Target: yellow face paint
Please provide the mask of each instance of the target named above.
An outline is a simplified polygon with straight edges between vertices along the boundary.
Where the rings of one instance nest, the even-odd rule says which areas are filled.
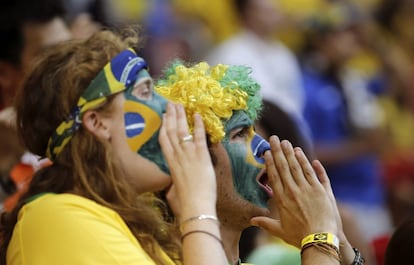
[[[129,100],[127,100],[124,105],[125,128],[126,132],[128,145],[130,146],[133,151],[138,152],[145,143],[149,141],[152,136],[160,129],[161,123],[161,119],[158,113],[148,106],[140,102]]]

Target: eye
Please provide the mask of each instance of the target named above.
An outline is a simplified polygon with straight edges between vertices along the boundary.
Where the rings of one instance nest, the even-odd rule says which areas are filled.
[[[141,100],[150,100],[152,97],[153,86],[152,81],[151,79],[147,79],[144,81],[142,81],[134,85],[134,87],[132,93],[134,96]]]
[[[251,133],[252,129],[251,127],[240,127],[242,128],[237,128],[231,131],[230,134],[230,141],[233,142],[245,142],[249,137]]]

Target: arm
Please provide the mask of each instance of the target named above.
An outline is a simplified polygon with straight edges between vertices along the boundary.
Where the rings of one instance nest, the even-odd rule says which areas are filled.
[[[287,140],[281,143],[277,137],[273,136],[270,138],[271,152],[265,152],[265,158],[267,171],[274,194],[273,200],[274,200],[280,220],[276,220],[268,217],[256,217],[251,220],[251,224],[259,226],[267,230],[272,234],[281,238],[291,245],[301,248],[301,240],[311,233],[328,232],[337,236],[344,245],[340,249],[341,254],[344,264],[351,264],[355,255],[342,230],[342,226],[334,197],[331,189],[329,180],[324,169],[319,161],[309,162],[300,148],[293,148]],[[312,264],[329,265],[339,264],[339,261],[333,255],[329,255],[321,251],[316,247],[308,247],[302,253],[302,265]]]
[[[218,222],[214,217],[217,216],[216,211],[216,179],[214,170],[208,150],[203,123],[200,116],[195,115],[194,137],[193,141],[183,141],[182,139],[190,134],[189,132],[184,108],[180,105],[169,104],[166,113],[163,118],[163,124],[160,133],[160,143],[170,169],[173,184],[167,197],[170,199],[173,192],[175,195],[175,200],[170,203],[174,212],[181,224],[181,229],[183,245],[183,264],[227,264],[226,257],[222,245]]]

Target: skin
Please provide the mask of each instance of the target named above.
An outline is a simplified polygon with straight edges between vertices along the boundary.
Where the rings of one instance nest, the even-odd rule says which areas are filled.
[[[264,168],[264,160],[260,157],[254,157],[252,154],[252,139],[258,137],[253,130],[253,122],[244,111],[237,111],[226,123],[225,127],[226,133],[226,137],[222,142],[212,146],[210,150],[215,161],[215,169],[217,181],[217,211],[221,226],[220,229],[224,244],[226,255],[230,263],[236,263],[239,258],[239,250],[238,246],[242,230],[250,226],[250,219],[255,216],[264,216],[269,214],[267,207],[269,196],[256,180],[257,176]]]
[[[160,132],[160,141],[163,152],[171,168],[171,176],[173,184],[170,190],[176,191],[176,197],[175,204],[180,211],[175,213],[180,222],[201,214],[216,215],[216,178],[210,156],[208,152],[205,131],[200,115],[194,115],[194,141],[180,142],[181,139],[189,134],[185,111],[182,105],[174,105],[170,103],[167,107],[167,111],[163,119],[163,125]],[[187,235],[183,240],[183,254],[184,264],[228,264],[227,259],[223,250],[222,246],[219,242],[220,234],[218,223],[211,221],[194,221],[190,222],[186,222],[182,229],[182,235]],[[199,230],[211,233],[210,235],[200,232],[188,234],[186,233]]]
[[[223,144],[230,158],[232,169],[233,181],[236,189],[244,199],[261,207],[266,207],[267,202],[270,197],[258,184],[257,177],[261,173],[265,166],[263,158],[259,155],[254,155],[254,151],[256,148],[268,150],[268,143],[253,131],[253,122],[244,111],[236,111],[230,119],[225,125],[226,135]]]
[[[211,154],[217,159],[214,168],[217,179],[218,196],[217,207],[218,213],[221,223],[221,231],[224,240],[227,255],[230,260],[238,261],[238,243],[241,231],[249,225],[249,221],[252,217],[267,214],[266,204],[270,196],[259,184],[256,177],[264,171],[264,160],[259,155],[253,156],[254,148],[268,149],[268,143],[255,133],[253,127],[253,122],[244,111],[237,111],[225,124],[226,136],[222,143],[214,144],[210,149]],[[169,173],[167,165],[162,155],[158,141],[159,129],[159,122],[161,118],[161,113],[165,111],[166,100],[153,91],[152,83],[150,79],[140,82],[125,92],[124,113],[125,126],[134,125],[127,118],[132,115],[139,117],[148,117],[148,121],[144,119],[145,127],[149,127],[149,133],[144,136],[144,130],[125,130],[129,150],[136,153],[148,163],[159,168],[151,172],[144,170],[145,174],[135,174],[134,183],[139,178],[140,188],[146,181],[144,176],[150,174],[166,184],[154,186],[152,190],[163,189],[170,184],[168,177],[160,173],[160,169],[164,172]],[[177,217],[183,213],[179,206],[171,205]],[[169,188],[169,198],[176,197],[175,185]],[[170,199],[170,204],[174,204],[174,199]],[[123,154],[124,159],[129,156]]]
[[[139,193],[148,192],[159,191],[164,189],[171,185],[171,180],[170,176],[161,170],[156,163],[141,155],[138,152],[131,143],[126,127],[125,114],[133,112],[142,116],[148,111],[148,103],[160,107],[167,102],[165,100],[159,101],[155,95],[153,98],[153,91],[148,92],[148,82],[143,82],[134,85],[124,93],[117,94],[113,99],[112,110],[109,114],[100,113],[96,111],[90,111],[84,114],[83,124],[88,124],[95,129],[92,130],[96,135],[109,141],[112,146],[113,155],[117,159],[127,178]],[[132,106],[136,109],[129,109],[126,107],[132,100],[134,104]],[[153,134],[158,135],[160,123]],[[128,112],[124,112],[127,108]],[[156,118],[156,115],[151,116]]]
[[[139,78],[137,82],[123,93],[116,95],[109,113],[102,113],[95,111],[90,111],[84,114],[84,124],[89,124],[95,134],[107,140],[111,143],[113,152],[126,176],[139,193],[159,191],[167,188],[171,183],[171,177],[162,170],[161,170],[166,164],[163,158],[158,141],[158,136],[161,124],[161,116],[165,109],[167,101],[153,91],[152,80],[149,78]],[[148,151],[148,147],[155,147],[158,151],[148,156],[142,155],[141,152]],[[127,126],[135,126],[136,117],[141,118],[138,130]]]
[[[336,234],[341,234],[341,223],[328,178],[321,164],[316,161],[311,165],[301,150],[293,148],[288,141],[280,143],[276,136],[271,138],[272,152],[267,151],[264,156],[271,186],[275,193],[273,200],[277,202],[280,218],[276,219],[265,217],[257,217],[252,219],[252,224],[260,226],[266,229],[274,235],[279,236],[287,242],[297,246],[305,235],[321,231],[326,231]],[[178,197],[186,197],[189,193],[195,195],[195,200],[200,202],[200,194],[203,198],[207,191],[216,183],[211,181],[210,185],[203,186],[199,182],[205,178],[210,178],[215,175],[202,173],[212,171],[211,163],[207,157],[209,157],[202,149],[207,150],[205,139],[200,139],[206,135],[195,126],[194,142],[179,143],[179,139],[188,134],[188,128],[184,125],[185,113],[181,106],[180,111],[180,117],[174,124],[168,117],[172,113],[167,109],[167,118],[162,121],[168,125],[162,127],[160,137],[161,145],[169,163],[174,166],[172,170],[172,176],[176,183],[197,179],[193,184],[195,189],[191,189],[186,192],[177,192]],[[329,265],[340,264],[337,260],[316,248],[310,247],[302,255],[302,265],[314,264]],[[194,233],[195,237],[186,237],[183,241],[184,248],[195,245],[204,233]],[[206,254],[198,255],[198,259],[209,260],[211,265],[211,259],[218,256],[210,254],[215,253],[215,249],[203,248],[208,250]],[[200,222],[192,222],[191,230],[202,227],[211,229],[214,222]],[[342,250],[344,264],[351,264],[353,256]],[[203,178],[193,178],[199,174],[203,174]],[[186,216],[189,207],[183,207]],[[194,257],[196,253],[191,253],[188,258]],[[222,232],[223,242],[227,240]],[[220,142],[213,148],[222,146]],[[198,122],[202,122],[199,115]],[[340,240],[348,247],[345,241]],[[197,243],[203,244],[203,240]],[[321,214],[325,217],[320,219]]]
[[[124,95],[126,100],[124,106],[124,119],[126,128],[126,132],[128,139],[128,143],[131,149],[149,160],[154,162],[163,172],[169,174],[168,166],[162,154],[158,139],[160,126],[161,126],[162,115],[166,110],[167,100],[158,94],[153,89],[153,84],[151,78],[143,78],[139,83],[125,91]]]
[[[152,171],[148,171],[142,163],[146,159],[132,150],[128,144],[124,120],[124,106],[127,100],[124,93],[118,93],[113,99],[110,111],[106,112],[100,112],[96,110],[88,110],[82,117],[83,124],[87,130],[103,141],[107,141],[111,146],[113,160],[119,161],[119,167],[127,177],[131,179],[131,183],[137,183],[140,188],[140,192],[146,192],[163,189],[172,182],[177,191],[177,202],[180,207],[183,220],[202,214],[216,215],[216,184],[214,171],[208,151],[203,124],[200,117],[195,120],[194,135],[194,141],[186,142],[183,146],[178,140],[188,134],[188,128],[186,124],[185,113],[183,107],[176,109],[172,104],[168,105],[166,114],[160,132],[160,142],[171,168],[171,177],[165,174],[160,178]],[[216,238],[220,237],[219,226],[214,222],[192,222],[183,229],[183,234],[196,230],[202,230],[212,234],[200,233],[190,233],[183,241],[183,264],[215,264],[226,265],[227,261],[222,246]],[[139,90],[139,85],[133,88]],[[135,111],[140,112],[139,107]]]
[[[153,114],[161,114],[165,105],[164,99],[156,95],[152,89],[152,83],[150,78],[143,82],[139,82],[125,92],[117,95],[113,103],[113,111],[107,115],[92,111],[85,115],[86,123],[90,126],[98,126],[100,130],[96,130],[97,135],[110,141],[115,158],[119,160],[121,167],[132,183],[138,183],[137,188],[143,192],[164,190],[167,186],[174,190],[177,199],[175,203],[175,213],[179,220],[184,220],[199,214],[208,214],[217,215],[216,210],[211,201],[215,202],[217,193],[217,207],[220,220],[220,235],[213,223],[207,226],[217,235],[222,237],[227,260],[234,264],[238,259],[238,243],[241,231],[248,226],[252,217],[268,215],[267,209],[258,206],[269,199],[256,180],[258,174],[264,169],[264,160],[260,155],[254,156],[253,151],[261,139],[254,133],[253,123],[243,111],[235,112],[231,119],[225,123],[226,137],[223,142],[213,145],[210,150],[213,158],[216,162],[213,173],[210,156],[206,156],[206,143],[204,130],[199,130],[202,123],[200,116],[195,120],[194,141],[180,143],[179,139],[189,134],[183,107],[178,105],[168,104],[167,111],[163,116],[163,126],[158,131],[158,122],[160,115],[150,115],[151,123],[149,136],[143,138],[132,144],[129,137],[139,135],[141,133],[131,133],[126,126],[130,124],[126,117],[128,113],[135,113],[145,117],[153,106]],[[159,170],[154,172],[154,167],[159,167],[155,161],[143,157],[140,153],[141,147],[146,145],[145,139],[154,139],[158,132],[162,150],[171,168],[171,177]],[[204,242],[203,236],[199,234],[186,238],[183,243],[184,249],[194,248],[196,242]],[[186,231],[200,230],[200,222],[194,222],[184,228],[183,235]],[[337,234],[337,225],[335,221],[321,224],[321,229],[331,223],[333,233]],[[268,219],[254,219],[253,224],[259,225],[266,224]],[[272,186],[275,191],[280,192],[274,185],[275,170],[273,170]],[[187,255],[184,251],[184,261],[193,259],[193,255]],[[293,233],[292,238],[299,239],[305,236]],[[275,168],[267,161],[271,159],[268,154],[266,162],[268,168]],[[211,192],[217,180],[218,192]],[[217,242],[210,237],[210,243],[217,248]],[[187,151],[199,148],[195,155]],[[209,253],[202,253],[204,259],[209,259]],[[278,229],[272,228],[273,234],[281,233]],[[321,262],[325,260],[331,264],[329,259],[321,256]],[[208,182],[211,175],[215,177],[213,182]],[[147,167],[144,161],[152,165],[153,167]],[[255,192],[261,196],[249,196]],[[277,153],[273,153],[273,157],[278,157]],[[126,108],[130,102],[132,107]],[[307,252],[314,253],[314,249]],[[302,219],[307,216],[298,216]]]

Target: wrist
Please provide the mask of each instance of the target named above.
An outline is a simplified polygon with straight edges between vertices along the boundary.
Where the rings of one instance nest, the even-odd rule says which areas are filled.
[[[340,252],[342,256],[343,260],[343,263],[341,264],[348,265],[352,264],[353,261],[355,257],[355,253],[351,245],[347,240],[347,239],[340,236]]]
[[[318,233],[314,233],[306,236],[302,239],[301,244],[301,255],[303,258],[303,253],[310,248],[315,249],[319,252],[327,256],[336,260],[340,263],[342,263],[342,259],[341,254],[339,250],[340,245],[339,238],[335,234],[327,232],[322,232]]]
[[[180,219],[179,218],[180,223],[184,222],[189,219],[193,218],[197,216],[206,215],[213,216],[217,216],[215,205],[209,205],[203,204],[205,205],[197,205],[187,206],[185,207],[181,210]]]
[[[333,246],[339,250],[340,244],[339,238],[334,234],[329,232],[321,232],[317,233],[313,233],[306,236],[302,239],[301,244],[301,248],[308,244],[315,243],[324,243],[329,244]]]

